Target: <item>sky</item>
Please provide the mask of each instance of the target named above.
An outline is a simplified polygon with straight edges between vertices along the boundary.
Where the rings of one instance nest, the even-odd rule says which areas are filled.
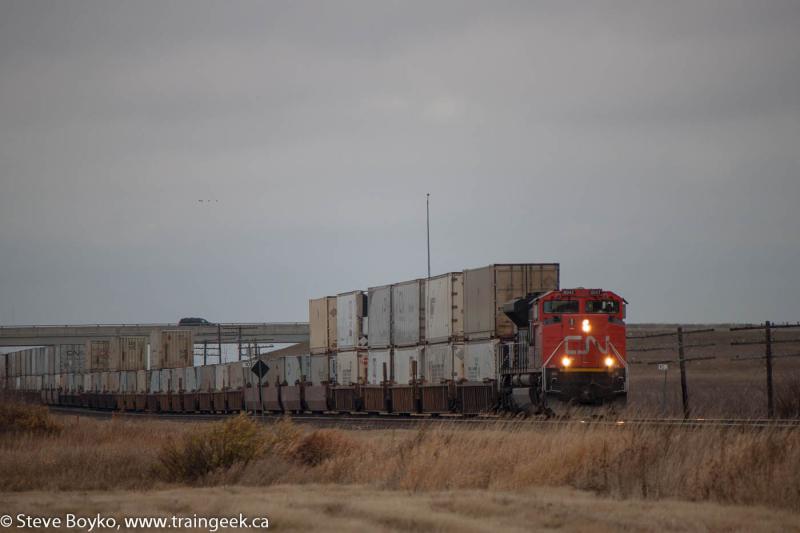
[[[95,1],[0,0],[0,324],[173,322],[186,315],[217,321],[306,321],[309,298],[426,276],[426,192],[430,194],[432,275],[503,262],[560,262],[562,287],[603,287],[627,298],[629,322],[743,322],[800,321],[800,1],[533,2]]]

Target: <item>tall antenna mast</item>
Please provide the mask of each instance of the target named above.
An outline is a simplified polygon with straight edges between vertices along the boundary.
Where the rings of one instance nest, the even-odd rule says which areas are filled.
[[[426,193],[426,203],[427,225],[427,277],[430,278],[431,276],[430,261],[430,212],[429,205],[430,193]]]

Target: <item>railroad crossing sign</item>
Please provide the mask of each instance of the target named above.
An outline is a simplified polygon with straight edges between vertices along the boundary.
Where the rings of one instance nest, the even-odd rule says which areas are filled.
[[[669,366],[665,363],[659,363],[657,367],[659,371],[664,371],[664,372],[668,371]]]
[[[254,363],[252,364],[251,371],[255,374],[261,379],[265,376],[269,370],[269,366],[259,359]]]

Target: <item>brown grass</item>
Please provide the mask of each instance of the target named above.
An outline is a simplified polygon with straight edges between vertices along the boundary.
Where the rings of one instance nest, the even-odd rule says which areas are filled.
[[[420,492],[459,490],[517,491],[538,487],[566,486],[616,498],[676,499],[778,507],[800,511],[800,433],[778,428],[754,430],[555,425],[541,426],[511,422],[501,429],[460,429],[445,425],[429,429],[363,432],[335,430],[307,431],[287,421],[261,426],[239,418],[223,424],[187,424],[156,421],[99,421],[66,417],[62,419],[64,430],[56,435],[4,434],[0,439],[0,490],[65,490],[152,489],[165,486],[165,482],[261,486],[288,484],[366,485],[375,489]],[[160,469],[189,448],[189,467],[177,460],[174,475],[164,475]],[[205,439],[221,439],[228,444],[207,445],[220,457],[207,461],[206,444],[196,444]],[[194,453],[200,454],[202,467],[195,471]],[[241,451],[231,452],[230,442],[240,442]]]
[[[231,486],[212,488],[174,488],[144,492],[117,491],[99,492],[43,492],[0,494],[0,508],[9,512],[56,516],[71,512],[84,516],[112,515],[122,522],[124,517],[143,516],[227,516],[268,517],[270,529],[281,531],[324,531],[328,532],[401,531],[475,532],[572,531],[599,533],[626,531],[769,532],[798,530],[797,514],[783,510],[667,500],[657,502],[635,499],[623,500],[603,497],[567,488],[533,488],[511,491],[460,490],[411,493],[407,491],[375,490],[368,486],[308,485],[280,485],[262,488]],[[195,530],[208,533],[208,528]]]

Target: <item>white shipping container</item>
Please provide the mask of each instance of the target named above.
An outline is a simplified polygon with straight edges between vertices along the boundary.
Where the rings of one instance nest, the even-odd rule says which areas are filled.
[[[174,368],[170,369],[170,387],[169,391],[174,393],[183,391],[183,389],[185,378],[185,371],[183,367],[179,368]]]
[[[426,346],[423,373],[427,382],[433,384],[451,380],[457,381],[464,378],[464,365],[465,349],[463,343],[446,343],[442,344],[431,344]]]
[[[269,359],[265,358],[261,358],[269,368],[262,381],[262,385],[267,385],[274,386],[277,381],[283,382],[285,373],[284,370],[284,359],[279,357]]]
[[[427,279],[425,286],[425,315],[426,327],[425,331],[427,341],[431,343],[447,342],[453,339],[462,339],[464,334],[463,309],[464,293],[463,272],[454,272]]]
[[[120,380],[120,372],[115,371],[111,372],[108,372],[108,392],[114,393],[118,393],[122,392]]]
[[[250,372],[250,368],[244,368],[241,362],[228,363],[228,388],[235,390],[242,389],[244,386],[244,371]]]
[[[56,367],[54,373],[64,372],[83,373],[86,369],[85,362],[86,344],[63,344],[58,346],[58,360],[59,366]]]
[[[330,381],[330,368],[329,357],[326,353],[325,355],[314,355],[310,356],[310,379],[313,385],[320,385]]]
[[[214,391],[224,391],[227,384],[227,370],[225,365],[214,365]]]
[[[193,392],[197,391],[197,375],[198,367],[188,367],[184,369],[185,375],[184,390],[187,392]]]
[[[146,370],[137,370],[136,373],[136,392],[140,394],[146,394],[148,391],[149,381],[149,372]]]
[[[372,287],[368,289],[368,344],[370,348],[385,348],[391,346],[392,342],[391,336],[392,324],[392,285],[385,285],[378,287]]]
[[[283,356],[284,366],[284,375],[282,381],[290,385],[294,385],[300,381],[302,371],[299,356]]]
[[[344,350],[362,345],[363,341],[363,337],[361,329],[365,308],[365,303],[366,295],[361,291],[356,291],[342,294],[337,296],[337,345],[339,350]]]
[[[160,388],[158,392],[162,393],[166,393],[172,390],[173,385],[172,382],[172,375],[170,369],[159,369],[160,376],[159,381]]]
[[[347,385],[364,383],[366,379],[366,372],[368,360],[368,352],[364,350],[352,350],[337,353],[336,358],[336,369],[337,383],[340,385]]]
[[[384,380],[384,365],[385,367],[385,377],[387,381],[392,381],[392,368],[391,353],[392,351],[389,347],[384,349],[369,349],[368,356],[367,381],[369,385],[380,385]]]
[[[413,369],[413,361],[416,361],[416,366],[417,370],[416,375],[417,379],[424,379],[423,368],[424,346],[412,346],[414,347],[395,348],[393,356],[394,376],[394,381],[399,384],[407,384],[412,382],[414,376]]]
[[[161,389],[160,385],[160,381],[161,371],[159,370],[148,371],[150,375],[149,386],[149,393],[154,394],[159,393]]]
[[[424,301],[425,301],[424,292],[425,285],[424,280],[414,280],[401,283],[392,286],[392,341],[395,346],[408,346],[418,344],[424,340],[425,324]]]
[[[473,341],[466,343],[465,350],[465,378],[469,381],[483,381],[489,379],[497,379],[497,372],[496,372],[498,348],[500,343],[498,339],[490,339],[479,341]]]
[[[198,368],[198,391],[205,392],[210,392],[214,389],[215,381],[215,366],[203,366]]]

